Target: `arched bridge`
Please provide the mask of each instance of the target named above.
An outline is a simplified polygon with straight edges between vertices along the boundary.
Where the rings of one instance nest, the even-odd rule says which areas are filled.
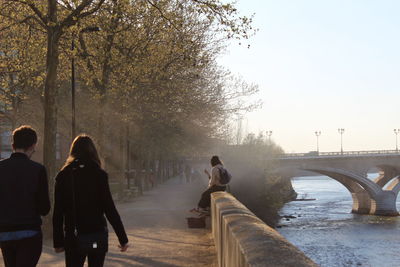
[[[353,200],[352,212],[360,214],[388,215],[390,216],[399,215],[396,206],[396,199],[400,190],[400,153],[397,151],[385,151],[358,151],[339,153],[332,152],[328,153],[309,153],[287,154],[281,155],[277,160],[278,169],[275,170],[281,175],[290,178],[297,176],[307,176],[319,174],[325,175],[343,184],[351,193]],[[369,179],[366,174],[371,170],[376,170],[379,175],[374,179]]]

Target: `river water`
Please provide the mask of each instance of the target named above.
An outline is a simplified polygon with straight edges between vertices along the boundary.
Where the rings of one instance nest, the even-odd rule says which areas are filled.
[[[278,231],[287,239],[318,264],[324,267],[354,266],[389,267],[400,266],[400,217],[391,217],[351,214],[352,200],[350,192],[342,185],[336,181],[324,176],[316,176],[314,177],[299,177],[291,180],[295,191],[299,194],[298,198],[315,198],[315,201],[293,201],[286,204],[280,212],[282,216],[293,216],[297,218],[285,218],[281,219]],[[400,210],[400,197],[397,201],[398,210]],[[378,174],[370,174],[371,177]]]

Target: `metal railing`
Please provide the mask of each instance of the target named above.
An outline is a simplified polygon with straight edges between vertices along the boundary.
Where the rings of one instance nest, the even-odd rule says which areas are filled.
[[[283,159],[304,158],[310,158],[331,157],[345,157],[366,156],[375,156],[396,155],[400,155],[400,151],[398,150],[367,150],[365,151],[354,151],[332,152],[322,152],[312,151],[304,153],[288,153],[282,154],[278,156],[279,159]]]

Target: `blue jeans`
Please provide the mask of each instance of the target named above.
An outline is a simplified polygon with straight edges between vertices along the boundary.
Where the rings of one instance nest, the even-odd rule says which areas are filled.
[[[38,234],[32,237],[17,240],[13,240],[0,242],[0,244],[4,261],[6,267],[35,267],[37,264],[41,255],[42,249],[42,235],[40,231]]]

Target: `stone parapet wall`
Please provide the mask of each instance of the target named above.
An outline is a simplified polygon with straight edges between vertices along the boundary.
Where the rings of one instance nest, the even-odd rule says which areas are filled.
[[[212,231],[217,251],[218,261],[219,267],[230,267],[255,266],[270,267],[291,266],[302,267],[317,266],[314,262],[307,257],[302,252],[289,242],[276,231],[267,225],[257,217],[235,198],[231,194],[224,192],[217,192],[212,194],[211,203],[211,219]]]

